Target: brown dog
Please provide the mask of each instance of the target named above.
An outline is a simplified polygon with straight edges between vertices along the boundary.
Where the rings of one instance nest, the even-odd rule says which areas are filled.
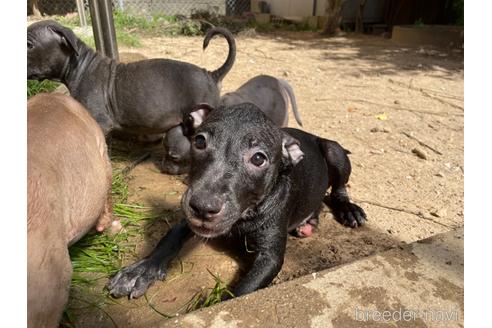
[[[27,220],[28,262],[27,285],[28,327],[57,327],[68,297],[72,270],[68,250],[68,246],[76,242],[97,223],[97,230],[101,231],[111,224],[111,182],[112,172],[104,136],[99,126],[82,105],[72,98],[61,94],[41,94],[31,98],[27,103],[28,157],[28,216]]]

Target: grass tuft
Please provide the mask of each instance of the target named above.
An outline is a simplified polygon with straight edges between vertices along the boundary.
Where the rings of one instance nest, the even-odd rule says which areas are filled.
[[[32,80],[27,80],[27,98],[29,98],[39,93],[47,92],[51,92],[55,90],[59,85],[59,83],[47,80],[40,81]]]
[[[221,279],[218,275],[214,275],[211,271],[207,269],[207,270],[213,277],[215,281],[214,287],[212,288],[203,289],[195,294],[190,301],[187,306],[186,313],[194,311],[198,309],[205,308],[216,304],[221,302],[223,296],[227,295],[231,297],[235,297],[232,293],[228,288],[227,284],[221,280]]]
[[[128,188],[126,177],[119,168],[113,171],[112,189],[113,207],[113,215],[119,218],[123,228],[121,231],[114,235],[103,233],[88,234],[78,242],[69,248],[73,269],[72,285],[76,286],[86,284],[91,284],[95,281],[103,278],[107,278],[118,271],[122,266],[122,261],[125,255],[132,255],[136,256],[135,251],[136,243],[130,240],[142,235],[143,231],[142,222],[156,219],[160,215],[154,214],[150,208],[134,204],[127,204],[128,192]],[[98,275],[87,278],[84,273],[92,273]]]

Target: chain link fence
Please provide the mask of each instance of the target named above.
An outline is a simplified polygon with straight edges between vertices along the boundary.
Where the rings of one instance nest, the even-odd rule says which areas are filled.
[[[250,0],[201,0],[196,1],[192,0],[112,0],[113,9],[133,14],[150,15],[156,14],[173,15],[182,15],[188,17],[194,14],[206,12],[210,14],[222,16],[240,16],[244,13],[250,11]],[[38,8],[39,12],[44,15],[63,15],[77,11],[76,0],[27,0],[28,7],[27,11],[29,15],[34,13],[33,8]],[[84,7],[88,13],[88,0],[84,0]]]

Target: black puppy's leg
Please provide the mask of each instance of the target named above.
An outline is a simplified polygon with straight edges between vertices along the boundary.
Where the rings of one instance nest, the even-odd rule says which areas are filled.
[[[257,253],[256,257],[251,268],[233,289],[232,292],[235,297],[250,293],[264,287],[268,286],[273,280],[282,268],[286,246],[287,236],[287,228],[283,228],[276,226],[246,236],[252,247]]]
[[[169,230],[149,256],[131,265],[120,270],[115,276],[111,278],[106,287],[111,295],[117,298],[128,295],[130,299],[142,296],[155,281],[164,279],[168,265],[177,255],[181,249],[184,241],[191,235],[191,231],[188,226],[185,219],[183,219]]]
[[[366,220],[366,215],[362,208],[355,204],[350,202],[346,188],[347,183],[351,172],[351,167],[349,159],[347,155],[349,152],[340,146],[337,142],[320,138],[319,137],[318,142],[327,163],[330,184],[332,188],[329,196],[325,196],[324,201],[332,210],[337,221],[342,224],[350,227],[355,228],[364,224]]]

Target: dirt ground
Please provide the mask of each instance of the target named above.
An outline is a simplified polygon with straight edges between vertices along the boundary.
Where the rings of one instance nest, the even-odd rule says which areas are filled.
[[[463,52],[456,50],[439,50],[427,47],[402,47],[387,39],[373,36],[345,36],[328,39],[311,32],[283,32],[260,35],[253,33],[239,35],[236,40],[238,52],[235,65],[223,82],[222,93],[231,91],[258,74],[267,74],[288,80],[294,89],[305,130],[338,142],[351,151],[352,173],[349,185],[349,193],[353,200],[364,208],[369,220],[366,226],[354,230],[340,226],[326,207],[322,211],[319,230],[307,240],[289,237],[284,267],[273,283],[280,283],[296,277],[358,259],[396,246],[400,243],[408,243],[463,226],[464,119],[463,102],[464,78]],[[117,304],[98,309],[91,308],[74,312],[77,327],[153,327],[168,314],[184,313],[183,306],[202,288],[213,287],[214,281],[208,270],[228,282],[234,282],[245,270],[243,245],[234,245],[220,241],[205,242],[194,237],[185,247],[178,261],[174,262],[165,281],[158,282],[147,292],[147,299],[117,300]],[[138,166],[131,172],[129,200],[167,211],[165,216],[147,229],[137,252],[144,257],[168,229],[167,221],[172,224],[182,216],[179,205],[181,195],[186,188],[183,176],[162,175],[150,160]],[[144,46],[138,49],[120,48],[126,58],[132,53],[139,53],[148,58],[161,57],[186,61],[211,70],[220,66],[226,58],[227,45],[224,40],[214,39],[205,53],[201,49],[202,37],[160,37],[141,40]],[[291,112],[289,126],[298,127]],[[136,259],[127,259],[129,264]]]

